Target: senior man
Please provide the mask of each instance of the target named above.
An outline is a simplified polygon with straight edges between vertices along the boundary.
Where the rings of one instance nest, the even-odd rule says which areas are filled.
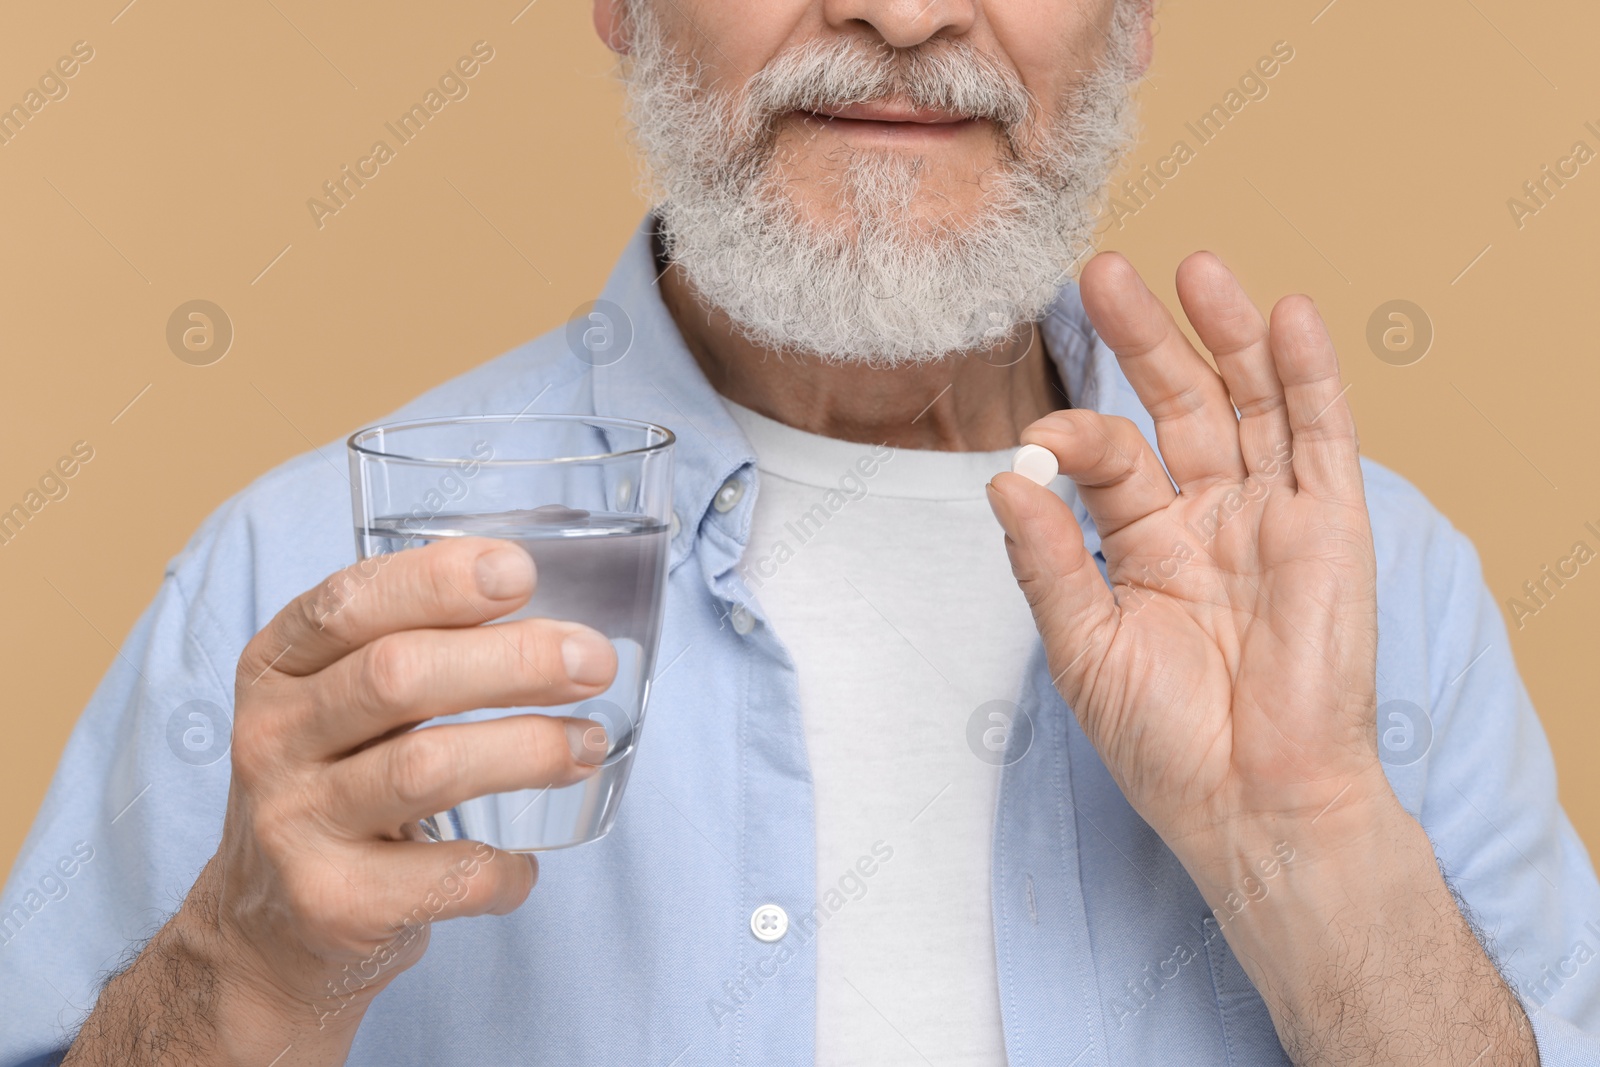
[[[431,716],[479,706],[561,705],[604,690],[616,656],[594,631],[540,619],[477,627],[525,602],[537,577],[520,549],[472,538],[403,553],[336,614],[324,578],[354,561],[336,445],[285,465],[221,508],[179,556],[80,723],[6,894],[4,1063],[137,1064],[1039,1064],[1560,1064],[1600,1062],[1600,889],[1556,798],[1550,755],[1469,545],[1401,479],[1360,461],[1329,337],[1310,300],[1288,298],[1264,320],[1215,256],[1190,257],[1177,290],[1213,372],[1125,261],[1107,254],[1079,267],[1100,189],[1129,136],[1129,87],[1149,60],[1149,10],[1134,0],[597,0],[596,26],[625,60],[632,118],[659,195],[603,293],[634,333],[627,355],[595,365],[554,332],[425,395],[403,415],[575,410],[655,420],[679,434],[667,616],[651,716],[618,827],[601,842],[532,860],[477,845],[413,841],[407,825],[475,794],[575,781],[593,772],[584,723],[534,715],[446,730],[410,728]],[[165,734],[173,710],[199,698],[233,707],[231,760],[197,768],[174,759]],[[423,901],[437,920],[424,937],[400,924]],[[1004,471],[1022,441],[1034,480]]]

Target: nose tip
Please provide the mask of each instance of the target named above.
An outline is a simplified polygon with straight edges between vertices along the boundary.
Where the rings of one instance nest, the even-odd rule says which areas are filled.
[[[851,24],[868,27],[889,46],[898,49],[912,48],[938,36],[959,36],[970,30],[976,18],[976,0],[828,0],[826,14],[830,24],[842,29]]]

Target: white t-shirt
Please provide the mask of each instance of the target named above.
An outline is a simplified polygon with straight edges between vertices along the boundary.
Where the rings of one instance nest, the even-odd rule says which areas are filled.
[[[815,798],[818,898],[831,912],[817,931],[817,1067],[1000,1067],[1005,1063],[991,913],[991,851],[1000,762],[990,701],[1015,701],[1036,630],[1005,556],[1003,534],[984,496],[987,480],[1008,467],[1013,452],[961,453],[876,447],[805,433],[729,402],[728,407],[758,454],[759,492],[741,572],[795,663]]]

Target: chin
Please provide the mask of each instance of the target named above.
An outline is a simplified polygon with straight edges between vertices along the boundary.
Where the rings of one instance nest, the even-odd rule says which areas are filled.
[[[841,178],[837,173],[793,172],[776,176],[775,187],[782,190],[782,196],[794,209],[796,219],[815,233],[850,238],[869,225],[879,237],[897,236],[909,242],[954,233],[968,233],[992,208],[976,182],[934,181],[920,167],[912,188],[902,188],[892,195],[865,195],[857,179]]]
[[[897,210],[891,219],[876,215],[866,216],[849,206],[833,202],[800,205],[800,216],[813,232],[851,238],[859,236],[864,226],[870,225],[878,239],[918,245],[937,243],[941,238],[970,233],[976,224],[974,220],[981,212],[977,210],[957,210],[947,201],[929,198]]]

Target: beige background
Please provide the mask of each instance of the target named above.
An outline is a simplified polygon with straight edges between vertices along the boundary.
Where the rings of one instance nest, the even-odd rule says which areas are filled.
[[[95,55],[0,153],[5,255],[0,258],[0,511],[18,501],[75,441],[89,441],[96,455],[0,554],[0,676],[6,680],[0,770],[0,867],[14,859],[77,714],[160,581],[163,564],[216,505],[278,462],[378,417],[425,389],[563,321],[597,289],[639,213],[607,52],[594,40],[583,0],[334,5],[278,0],[219,5],[180,0],[98,0],[20,8],[0,36],[0,106],[19,101],[56,60],[83,39]],[[1264,305],[1290,290],[1315,294],[1339,341],[1366,452],[1412,479],[1478,543],[1495,596],[1502,602],[1569,551],[1600,512],[1593,406],[1597,373],[1592,320],[1600,161],[1586,166],[1518,229],[1506,201],[1581,139],[1600,151],[1600,78],[1589,51],[1600,34],[1600,8],[1565,0],[1531,20],[1514,0],[1231,0],[1226,4],[1173,0],[1164,6],[1136,171],[1184,138],[1197,152],[1177,175],[1108,235],[1169,298],[1174,265],[1196,247],[1219,251]],[[1587,568],[1514,635],[1516,655],[1555,744],[1567,806],[1587,842],[1600,844],[1600,781],[1589,770],[1600,741],[1594,713],[1600,666],[1589,639],[1600,619],[1600,566]],[[480,39],[496,51],[469,87],[319,231],[305,203]],[[1401,368],[1380,362],[1365,342],[1368,316],[1392,298],[1420,304],[1438,334],[1424,360]],[[230,352],[210,367],[182,363],[166,346],[168,316],[193,298],[220,304],[237,330]],[[1183,126],[1198,118],[1280,40],[1296,55],[1209,145]]]

